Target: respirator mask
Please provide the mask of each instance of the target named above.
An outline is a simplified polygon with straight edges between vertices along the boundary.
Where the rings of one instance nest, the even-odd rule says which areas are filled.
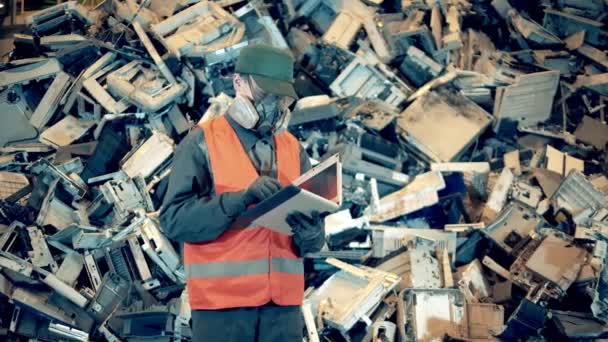
[[[228,113],[238,124],[247,129],[254,130],[261,135],[268,135],[277,133],[287,128],[291,115],[289,107],[294,100],[292,98],[280,95],[265,93],[255,85],[255,84],[250,78],[248,81],[250,93],[241,94],[237,92],[237,94],[232,104],[228,109]]]

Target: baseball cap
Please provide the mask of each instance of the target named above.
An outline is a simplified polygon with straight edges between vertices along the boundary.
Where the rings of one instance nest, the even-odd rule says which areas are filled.
[[[266,92],[274,94],[286,96],[296,99],[298,98],[293,85],[293,70],[294,60],[290,53],[282,49],[266,45],[250,45],[241,50],[236,63],[235,72],[242,74],[247,74],[252,76],[258,86]]]

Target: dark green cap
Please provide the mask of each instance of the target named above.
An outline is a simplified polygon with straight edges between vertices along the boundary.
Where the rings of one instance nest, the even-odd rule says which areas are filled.
[[[242,74],[247,74],[253,77],[257,85],[265,91],[269,93],[287,96],[297,99],[297,95],[293,86],[293,70],[294,60],[290,54],[286,51],[278,48],[266,45],[250,45],[241,50],[236,63],[235,72]]]

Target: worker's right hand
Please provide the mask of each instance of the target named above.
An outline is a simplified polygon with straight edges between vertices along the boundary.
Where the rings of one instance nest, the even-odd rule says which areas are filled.
[[[281,189],[281,185],[277,180],[267,176],[261,176],[256,179],[248,188],[245,193],[244,200],[245,204],[248,205],[258,203],[268,198]]]

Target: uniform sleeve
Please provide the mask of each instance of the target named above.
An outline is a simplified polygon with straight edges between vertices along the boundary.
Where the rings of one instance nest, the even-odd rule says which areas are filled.
[[[216,196],[213,184],[213,180],[207,156],[207,149],[205,144],[202,130],[195,128],[186,136],[176,149],[172,163],[167,192],[160,210],[160,220],[162,229],[168,238],[181,242],[202,242],[214,240],[228,227],[238,213],[246,208],[241,202],[242,192],[226,193]],[[230,208],[233,212],[227,212],[224,208]]]

